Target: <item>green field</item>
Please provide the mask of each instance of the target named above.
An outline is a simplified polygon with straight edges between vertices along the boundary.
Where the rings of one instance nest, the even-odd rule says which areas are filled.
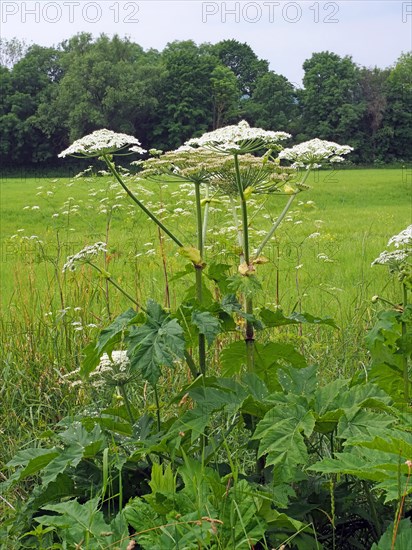
[[[90,274],[87,270],[80,276],[61,277],[61,268],[67,256],[94,242],[108,240],[110,253],[110,272],[120,279],[143,301],[152,296],[161,299],[163,292],[162,263],[159,252],[159,237],[156,228],[124,197],[121,189],[104,178],[84,180],[11,178],[3,180],[1,190],[2,309],[7,319],[14,308],[35,306],[28,314],[42,313],[58,308],[61,303],[59,285],[64,286],[64,304],[73,307],[83,307],[85,296],[72,293],[82,284],[90,283]],[[387,282],[385,269],[370,269],[370,263],[384,248],[389,237],[409,224],[412,217],[412,187],[406,171],[399,169],[381,170],[344,170],[333,172],[322,171],[311,176],[310,190],[298,196],[290,213],[265,251],[270,263],[260,268],[265,284],[264,301],[273,302],[277,299],[285,309],[291,309],[299,299],[300,307],[313,312],[340,316],[338,322],[344,325],[352,316],[354,310],[366,304],[371,295],[380,293]],[[181,189],[178,185],[162,186],[147,182],[145,200],[164,216],[175,229],[179,237],[192,244],[194,239],[193,198],[188,187]],[[226,204],[213,208],[208,241],[210,258],[231,262],[236,256],[233,222]],[[251,233],[268,228],[268,216],[276,217],[284,202],[283,196],[257,200],[256,216],[251,220]],[[176,249],[166,241],[167,266],[170,276],[183,269],[184,260],[176,255]],[[181,282],[171,283],[172,301],[179,298]]]
[[[193,284],[193,274],[175,277],[185,270],[187,261],[179,255],[172,241],[162,237],[150,221],[128,201],[120,188],[107,177],[85,178],[4,178],[1,183],[1,369],[0,468],[4,465],[19,448],[47,436],[50,425],[89,402],[87,387],[71,391],[65,380],[66,375],[80,365],[82,349],[115,317],[131,304],[87,265],[74,272],[61,272],[67,256],[97,241],[107,241],[109,254],[96,261],[141,304],[153,297],[165,306],[175,307]],[[368,360],[363,339],[381,306],[371,302],[372,295],[381,295],[396,303],[401,301],[399,286],[384,267],[371,267],[371,263],[386,246],[388,239],[412,223],[412,183],[407,171],[400,169],[345,169],[334,172],[320,171],[309,179],[310,190],[299,194],[287,216],[264,253],[269,262],[259,267],[258,274],[263,283],[263,291],[254,306],[281,306],[284,312],[300,311],[334,318],[340,330],[323,327],[278,330],[274,335],[277,340],[295,344],[319,369],[322,379],[328,380],[361,372]],[[136,194],[173,228],[185,243],[195,246],[194,198],[191,185],[159,184],[139,181],[132,184]],[[238,264],[236,236],[228,202],[223,198],[211,208],[206,261]],[[264,230],[283,208],[285,196],[251,197],[250,228],[253,246],[257,246]],[[214,350],[207,358],[212,369],[219,369],[219,352]],[[161,388],[167,397],[176,380],[169,375]],[[165,272],[170,296],[166,295]]]

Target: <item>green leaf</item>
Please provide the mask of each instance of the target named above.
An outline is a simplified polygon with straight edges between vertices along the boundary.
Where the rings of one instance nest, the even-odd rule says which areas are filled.
[[[122,339],[128,326],[132,321],[136,322],[140,320],[142,314],[138,314],[131,308],[117,317],[110,326],[102,330],[96,342],[92,342],[87,345],[83,351],[83,359],[81,364],[80,373],[82,377],[87,377],[99,364],[101,355],[105,352],[110,353]]]
[[[147,318],[145,324],[136,328],[132,328],[127,338],[129,355],[131,363],[131,367],[140,371],[144,379],[148,381],[152,384],[156,384],[161,374],[161,366],[166,366],[173,367],[173,362],[177,359],[183,359],[185,348],[184,332],[176,319],[170,319],[167,314],[163,311],[160,305],[149,299],[147,307]]]
[[[347,413],[342,416],[339,421],[337,431],[337,436],[344,439],[367,437],[382,434],[386,429],[394,424],[395,419],[383,413],[379,414],[368,410],[361,409],[356,411],[352,414]]]
[[[258,278],[254,275],[247,276],[243,276],[239,274],[236,274],[228,278],[229,283],[228,285],[228,289],[233,292],[239,292],[243,294],[247,297],[252,297],[256,295],[261,289],[262,291],[262,286]]]
[[[295,366],[301,368],[306,366],[306,362],[304,357],[294,349],[292,345],[272,342],[266,344],[254,343],[255,354],[255,372],[265,383],[269,390],[274,391],[278,391],[281,387],[278,381],[278,373],[279,369],[289,365]],[[220,356],[223,376],[232,376],[241,372],[244,368],[246,364],[246,347],[244,341],[237,341],[230,344],[223,349]]]
[[[176,493],[176,477],[173,473],[170,463],[164,468],[162,464],[153,464],[152,469],[151,476],[151,480],[149,484],[153,493],[159,492],[170,493]]]
[[[68,467],[76,467],[82,459],[84,451],[84,448],[77,444],[73,444],[66,448],[45,467],[42,476],[42,483],[45,488],[48,484],[55,481],[59,475],[64,473]]]
[[[393,310],[387,310],[379,313],[377,321],[374,326],[369,332],[365,339],[368,348],[371,353],[372,360],[374,365],[379,364],[384,364],[396,367],[402,369],[402,357],[396,354],[398,348],[397,341],[401,335],[400,313]]]
[[[174,274],[169,280],[170,282],[178,280],[188,275],[193,275],[195,269],[193,263],[189,263],[184,266],[184,271],[181,271]]]
[[[78,492],[75,487],[73,480],[68,474],[58,474],[55,480],[48,484],[47,488],[39,484],[33,491],[29,505],[31,510],[35,511],[46,504],[62,500],[64,498],[77,496]]]
[[[313,365],[308,367],[299,369],[293,368],[279,370],[279,381],[283,389],[287,392],[293,394],[307,396],[311,396],[314,392],[317,386],[317,380],[316,376],[317,366]]]
[[[308,313],[299,313],[295,312],[286,317],[280,309],[273,311],[263,307],[260,312],[260,317],[267,328],[296,324],[300,324],[304,323],[315,324],[320,324],[330,326],[334,328],[338,328],[333,319],[328,317],[322,318],[316,317]]]
[[[215,301],[211,292],[204,282],[202,277],[202,307],[208,309],[214,306]],[[184,303],[191,302],[195,303],[200,306],[197,299],[198,292],[196,284],[188,287],[184,295],[183,301]]]
[[[78,445],[83,449],[84,455],[87,458],[93,457],[106,446],[106,439],[99,425],[95,424],[92,430],[88,431],[80,422],[75,421],[63,432],[59,433],[59,438],[67,445]]]
[[[67,547],[74,548],[81,544],[86,540],[92,541],[93,545],[88,545],[92,548],[107,548],[113,544],[110,543],[119,544],[119,539],[116,540],[116,533],[113,541],[113,532],[110,525],[105,522],[103,514],[99,509],[100,498],[96,497],[88,501],[82,505],[75,500],[44,506],[44,510],[55,512],[56,515],[46,515],[34,518],[40,525],[53,526],[62,532],[64,529],[65,540]],[[122,537],[126,537],[119,547],[125,550],[128,543],[128,534],[126,528],[122,532]],[[121,527],[121,523],[117,522],[114,526]]]
[[[357,444],[363,447],[386,453],[392,454],[403,467],[405,461],[411,457],[412,457],[412,434],[404,431],[391,429],[393,436],[387,436],[384,438],[378,435],[372,439],[368,438],[366,441],[364,437],[365,436],[351,439],[351,445]],[[406,465],[404,469],[406,473]]]
[[[374,443],[370,442],[365,444],[361,443],[365,447],[355,446],[349,447],[348,451],[335,453],[334,458],[326,458],[309,467],[308,469],[325,474],[341,474],[352,475],[364,480],[368,480],[379,482],[379,488],[387,493],[387,500],[392,499],[397,499],[399,495],[399,487],[405,488],[408,473],[408,469],[402,458],[402,461],[395,453],[383,452],[372,447]],[[371,448],[366,448],[367,444]]]
[[[394,530],[394,526],[393,521],[389,526],[379,541],[379,543],[374,543],[371,548],[371,550],[407,550],[412,548],[412,525],[410,519],[404,519],[399,522],[396,536],[395,545],[392,545],[392,542]]]
[[[225,294],[228,292],[228,273],[232,267],[227,264],[215,263],[213,262],[209,264],[207,271],[207,277],[216,283],[222,293]]]
[[[220,321],[210,313],[206,311],[201,312],[199,311],[193,311],[191,319],[193,324],[196,326],[199,331],[199,333],[204,335],[209,345],[211,345],[218,334],[219,334],[221,327]]]
[[[269,411],[258,424],[252,438],[259,441],[259,456],[267,455],[266,465],[274,465],[283,469],[283,481],[292,476],[299,465],[305,465],[309,459],[303,433],[307,438],[312,434],[315,423],[315,419],[311,410],[302,404],[293,396],[293,400],[277,405]]]
[[[20,468],[2,485],[6,488],[16,481],[20,481],[43,470],[51,461],[59,455],[59,451],[54,448],[51,449],[35,448],[20,451],[14,456],[12,460],[7,463],[7,467],[19,466]]]
[[[240,340],[231,343],[225,346],[220,355],[220,361],[222,369],[222,375],[225,377],[233,376],[240,373],[244,368],[246,364],[246,348],[244,340]]]
[[[135,319],[137,314],[134,310],[130,308],[125,312],[121,314],[114,320],[112,324],[108,327],[102,330],[98,339],[96,347],[99,353],[107,350],[108,343],[113,344],[118,343],[121,339],[122,335],[130,323],[132,319]]]

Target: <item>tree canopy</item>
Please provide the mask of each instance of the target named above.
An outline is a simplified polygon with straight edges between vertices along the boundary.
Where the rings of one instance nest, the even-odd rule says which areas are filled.
[[[197,44],[191,40],[170,42],[161,52],[153,49],[146,50],[129,39],[102,35],[95,39],[88,33],[81,33],[52,48],[33,45],[29,47],[19,39],[1,40],[0,73],[1,93],[0,104],[0,151],[3,165],[18,166],[55,162],[57,153],[75,139],[103,127],[137,136],[145,148],[171,149],[180,146],[188,138],[245,118],[250,124],[267,129],[287,131],[293,135],[295,143],[315,136],[355,146],[354,159],[361,162],[407,160],[411,158],[412,124],[412,54],[402,54],[394,65],[385,69],[360,67],[348,56],[342,57],[332,52],[317,52],[304,62],[303,89],[298,89],[283,76],[271,70],[267,61],[259,58],[248,44],[231,39],[212,44]]]

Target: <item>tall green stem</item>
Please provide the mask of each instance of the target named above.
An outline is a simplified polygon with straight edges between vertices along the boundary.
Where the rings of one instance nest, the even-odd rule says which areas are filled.
[[[247,202],[244,194],[243,185],[241,179],[238,155],[235,153],[234,158],[236,178],[240,200],[242,218],[243,240],[243,250],[245,262],[248,266],[250,261],[249,252],[249,246],[248,223]]]
[[[236,205],[231,195],[229,195],[229,199],[231,207],[233,219],[236,227],[237,237],[239,246],[242,251],[240,255],[240,263],[244,263],[243,246],[243,235],[238,216],[236,210]]]
[[[409,404],[410,397],[409,390],[409,380],[408,363],[408,359],[406,353],[403,353],[402,358],[403,356],[403,373],[404,385],[405,401]],[[401,325],[402,337],[402,341],[405,342],[407,335],[407,329],[406,322],[402,320]],[[403,306],[405,310],[407,303],[407,288],[405,284],[403,284]]]
[[[249,268],[250,264],[249,241],[247,204],[241,179],[238,155],[234,154],[234,159],[236,179],[240,200],[242,220],[243,246],[243,251],[244,261]],[[251,321],[247,320],[246,323],[245,337],[246,347],[246,362],[248,372],[254,372],[254,328]],[[245,309],[247,314],[252,315],[253,313],[253,299],[246,295],[245,302]]]
[[[201,258],[203,259],[204,248],[203,241],[203,230],[201,206],[200,185],[199,183],[195,183],[195,199],[196,207],[197,229],[197,245]],[[198,343],[199,363],[200,371],[204,376],[206,373],[206,343],[204,334],[199,334],[198,339]],[[203,267],[199,265],[195,265],[196,279],[196,297],[200,305],[202,305],[203,297],[202,284],[203,286],[202,275]]]
[[[126,185],[122,179],[115,166],[113,162],[109,159],[107,155],[102,155],[109,169],[113,175],[123,188],[129,196],[149,217],[151,219],[170,237],[179,247],[183,247],[183,243],[156,217],[134,194]]]
[[[206,202],[205,204],[203,220],[202,235],[202,239],[203,249],[205,244],[206,240],[208,221],[209,212],[210,208],[209,193],[209,184],[205,184],[206,194],[205,199],[206,197]],[[202,255],[203,257],[203,253],[202,251]]]

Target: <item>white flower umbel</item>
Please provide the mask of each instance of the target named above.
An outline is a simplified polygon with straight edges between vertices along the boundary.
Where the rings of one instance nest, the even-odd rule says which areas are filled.
[[[185,145],[193,148],[200,147],[206,147],[223,153],[236,154],[243,154],[255,151],[264,147],[269,148],[278,146],[280,141],[290,138],[292,136],[285,132],[268,131],[263,129],[250,127],[246,121],[242,120],[236,125],[230,125],[204,134],[198,138],[193,138],[186,142]]]
[[[371,266],[378,265],[383,265],[394,266],[403,262],[412,254],[412,250],[404,249],[402,250],[398,250],[387,252],[389,251],[383,251],[371,264]]]
[[[343,156],[353,151],[353,148],[347,145],[340,145],[336,143],[316,138],[297,145],[291,148],[287,148],[279,153],[279,158],[291,161],[293,167],[298,168],[315,169],[320,167],[322,161],[335,162],[344,162]]]
[[[391,237],[388,242],[388,247],[392,244],[397,248],[401,247],[400,246],[412,244],[412,224],[398,234]]]
[[[139,146],[141,145],[138,139],[132,136],[121,133],[117,133],[106,129],[102,129],[96,131],[77,140],[57,156],[62,157],[70,156],[81,157],[93,157],[105,155],[109,155],[120,152],[131,145],[135,146],[130,151],[136,152],[141,154],[146,151]]]
[[[98,242],[94,244],[87,246],[80,251],[74,255],[67,257],[67,260],[63,267],[62,271],[75,271],[77,263],[87,263],[100,252],[107,252],[107,247],[106,243],[102,242]]]
[[[130,381],[130,361],[127,355],[127,351],[119,350],[114,350],[110,354],[105,353],[101,356],[99,364],[95,370],[90,373],[90,377],[92,378],[92,385],[99,387],[105,384],[112,385],[122,385]]]

